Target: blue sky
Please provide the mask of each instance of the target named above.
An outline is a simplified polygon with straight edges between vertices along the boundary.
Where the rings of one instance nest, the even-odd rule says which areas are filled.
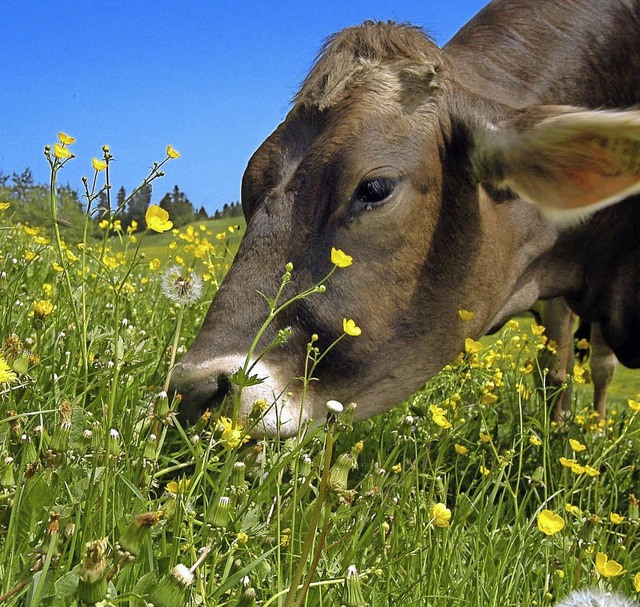
[[[407,21],[423,27],[442,45],[484,4],[486,0],[348,0],[257,2],[225,0],[158,0],[154,2],[127,0],[56,0],[4,0],[0,26],[0,134],[0,170],[6,174],[31,168],[37,181],[48,181],[48,166],[42,152],[44,145],[55,141],[59,129],[77,138],[72,150],[78,156],[65,167],[58,180],[80,190],[82,176],[91,174],[91,158],[99,155],[103,144],[109,144],[116,161],[112,169],[113,187],[124,185],[128,192],[137,186],[154,160],[160,161],[169,142],[183,155],[167,166],[166,177],[155,183],[152,201],[156,202],[177,183],[195,205],[204,205],[209,212],[239,198],[241,175],[251,154],[285,116],[298,85],[309,69],[324,39],[333,32],[368,19]]]

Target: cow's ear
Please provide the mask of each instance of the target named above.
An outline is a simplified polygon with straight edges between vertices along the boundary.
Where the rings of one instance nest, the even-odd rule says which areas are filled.
[[[489,128],[478,136],[474,152],[474,168],[480,180],[501,187],[508,187],[524,199],[536,205],[556,223],[567,224],[640,191],[640,111],[593,111],[563,106],[542,106],[522,112],[517,118]]]

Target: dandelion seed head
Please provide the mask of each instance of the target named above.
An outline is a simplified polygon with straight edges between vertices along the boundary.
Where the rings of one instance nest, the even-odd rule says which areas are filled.
[[[184,305],[195,303],[201,297],[203,286],[202,279],[194,272],[189,272],[188,270],[177,265],[171,265],[163,274],[161,280],[161,288],[164,295],[171,301]]]

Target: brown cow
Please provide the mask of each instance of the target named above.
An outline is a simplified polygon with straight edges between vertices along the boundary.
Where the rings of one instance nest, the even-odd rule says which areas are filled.
[[[182,411],[191,420],[207,407],[219,406],[235,388],[228,378],[243,364],[248,348],[268,312],[261,294],[274,295],[287,261],[295,268],[285,296],[311,286],[329,271],[332,245],[354,256],[354,264],[334,274],[325,293],[299,302],[277,318],[260,342],[264,348],[282,327],[292,328],[287,345],[271,350],[253,369],[265,382],[243,391],[238,413],[244,420],[258,398],[272,404],[252,434],[290,435],[310,419],[322,420],[327,399],[357,402],[361,419],[389,408],[410,395],[461,351],[465,335],[479,336],[541,299],[564,296],[578,315],[601,324],[604,339],[626,366],[640,366],[640,241],[638,233],[640,206],[634,193],[640,190],[640,111],[623,111],[640,100],[640,3],[636,0],[497,0],[488,5],[441,50],[415,26],[368,22],[333,35],[298,93],[286,119],[252,156],[243,179],[242,205],[249,226],[237,256],[210,309],[199,335],[173,373],[173,388],[183,394]],[[300,382],[309,335],[317,332],[321,349],[342,334],[342,317],[353,318],[362,329],[362,336],[342,340],[320,366],[303,403]],[[599,207],[630,196],[630,200],[606,208],[572,227],[556,228],[528,202],[579,215],[583,203]],[[475,311],[473,321],[462,324],[458,309]]]

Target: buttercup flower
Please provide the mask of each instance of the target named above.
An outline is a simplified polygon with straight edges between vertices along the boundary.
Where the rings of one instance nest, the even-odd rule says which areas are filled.
[[[218,430],[222,432],[221,441],[224,449],[228,451],[236,447],[249,440],[248,436],[244,431],[243,426],[240,424],[233,425],[231,419],[224,417],[220,417],[218,421]]]
[[[629,399],[628,400],[628,404],[629,408],[633,411],[640,411],[640,404],[637,400]]]
[[[101,172],[102,171],[106,169],[107,165],[106,161],[102,161],[94,157],[92,160],[92,165],[95,171]]]
[[[55,308],[54,304],[48,300],[38,300],[33,303],[33,311],[35,315],[41,318],[51,315]]]
[[[537,515],[537,521],[538,529],[547,536],[551,536],[557,533],[563,529],[565,525],[564,519],[550,510],[544,509]]]
[[[68,158],[72,156],[72,153],[66,148],[61,145],[56,143],[55,145],[54,143],[54,155],[55,157],[60,159],[64,159]]]
[[[463,445],[456,443],[454,447],[456,454],[460,455],[464,455],[468,453],[469,449]]]
[[[16,380],[17,376],[16,374],[4,359],[0,355],[0,384],[7,383],[11,383]]]
[[[63,132],[58,132],[58,138],[61,144],[66,145],[70,145],[74,143],[75,142],[75,138],[70,136]]]
[[[361,333],[361,328],[357,326],[354,320],[343,318],[343,330],[347,335],[354,336],[359,336]]]
[[[332,248],[331,253],[331,262],[339,268],[345,268],[351,265],[353,261],[353,258],[345,253],[341,249]]]
[[[636,573],[633,579],[633,583],[635,591],[640,594],[640,572],[639,572],[637,573]]]
[[[472,320],[475,316],[475,312],[470,311],[463,309],[459,309],[458,312],[459,316],[463,322],[467,322]]]
[[[586,446],[581,443],[577,440],[573,439],[569,439],[569,442],[572,450],[577,453],[586,450]]]
[[[10,203],[8,202],[0,202],[0,211],[2,211],[7,209],[10,207]]]
[[[432,508],[430,512],[430,517],[434,520],[434,524],[438,527],[445,528],[449,526],[452,514],[450,509],[448,509],[444,503],[436,503]]]
[[[619,576],[627,572],[627,571],[623,569],[622,565],[613,560],[609,560],[608,556],[604,553],[600,552],[597,553],[595,562],[598,573],[607,578]]]
[[[173,227],[173,222],[169,220],[169,216],[168,212],[157,205],[150,205],[147,210],[145,216],[145,220],[148,228],[157,232],[162,233],[169,230]]]
[[[465,352],[469,353],[474,354],[478,353],[483,347],[482,343],[471,338],[467,337],[465,340]]]
[[[610,514],[610,519],[611,523],[616,524],[620,524],[625,521],[625,517],[617,513],[613,512],[611,513]]]
[[[542,443],[541,439],[537,436],[533,434],[529,436],[529,442],[534,446],[540,446]]]
[[[172,145],[168,145],[166,149],[166,153],[169,158],[175,159],[180,157],[181,156],[179,152],[178,151],[174,149]]]

